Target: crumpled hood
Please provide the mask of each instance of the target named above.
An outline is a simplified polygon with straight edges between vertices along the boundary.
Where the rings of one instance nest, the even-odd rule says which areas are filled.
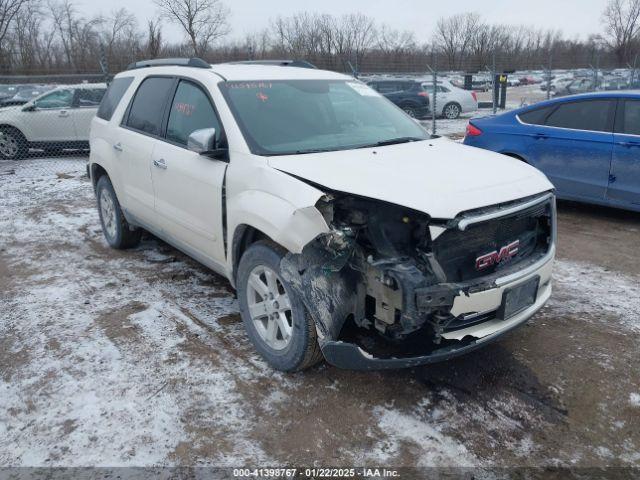
[[[424,212],[435,218],[453,218],[460,212],[513,200],[550,190],[554,187],[541,172],[523,162],[492,152],[459,144],[443,138],[374,148],[311,154],[268,157],[268,162],[271,167],[313,182],[329,189],[384,201]]]

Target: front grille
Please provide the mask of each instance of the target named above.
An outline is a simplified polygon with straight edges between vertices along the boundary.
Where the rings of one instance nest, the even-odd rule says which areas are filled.
[[[550,247],[552,235],[553,207],[553,199],[512,214],[470,225],[463,231],[456,229],[447,230],[433,242],[434,255],[445,272],[448,282],[465,282],[496,273],[501,270],[514,267],[519,263],[538,255],[542,256]],[[519,241],[518,253],[512,258],[481,270],[476,269],[476,258],[497,250],[517,240]]]

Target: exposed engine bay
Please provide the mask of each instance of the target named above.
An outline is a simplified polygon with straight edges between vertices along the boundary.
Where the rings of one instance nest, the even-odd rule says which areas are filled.
[[[552,242],[552,207],[549,202],[490,220],[471,224],[468,217],[480,218],[489,213],[508,209],[508,204],[466,213],[454,219],[433,219],[424,213],[379,201],[347,194],[333,193],[322,197],[316,205],[332,231],[319,236],[305,247],[301,254],[289,254],[282,259],[281,270],[283,275],[302,297],[308,310],[316,321],[320,342],[342,340],[356,344],[376,357],[391,358],[424,354],[450,343],[443,335],[447,332],[497,318],[499,311],[452,312],[455,297],[495,287],[495,279],[538,260],[547,253]]]

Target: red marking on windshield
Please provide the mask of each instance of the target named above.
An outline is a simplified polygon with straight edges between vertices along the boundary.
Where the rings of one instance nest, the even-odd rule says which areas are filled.
[[[258,92],[257,94],[257,98],[263,102],[266,102],[268,100],[268,96],[261,92]]]

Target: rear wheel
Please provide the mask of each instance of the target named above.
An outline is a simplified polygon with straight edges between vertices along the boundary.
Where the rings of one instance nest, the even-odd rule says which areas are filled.
[[[319,362],[323,357],[317,341],[317,335],[314,321],[308,313],[301,299],[283,278],[280,272],[280,263],[286,252],[273,243],[261,241],[254,244],[243,254],[238,269],[238,297],[242,319],[249,338],[259,353],[273,368],[283,371],[298,371],[306,369]]]
[[[0,127],[0,158],[7,160],[16,160],[24,158],[28,152],[28,143],[22,133],[18,130],[12,127]]]
[[[410,106],[403,106],[402,109],[408,115],[413,118],[417,118],[417,111],[414,107]]]
[[[443,109],[443,116],[447,119],[455,119],[459,118],[461,113],[461,106],[455,103],[448,103]]]
[[[117,249],[124,249],[133,247],[139,244],[142,233],[140,229],[132,229],[126,220],[124,216],[109,178],[105,174],[97,181],[96,192],[100,219],[105,238],[111,247]]]

